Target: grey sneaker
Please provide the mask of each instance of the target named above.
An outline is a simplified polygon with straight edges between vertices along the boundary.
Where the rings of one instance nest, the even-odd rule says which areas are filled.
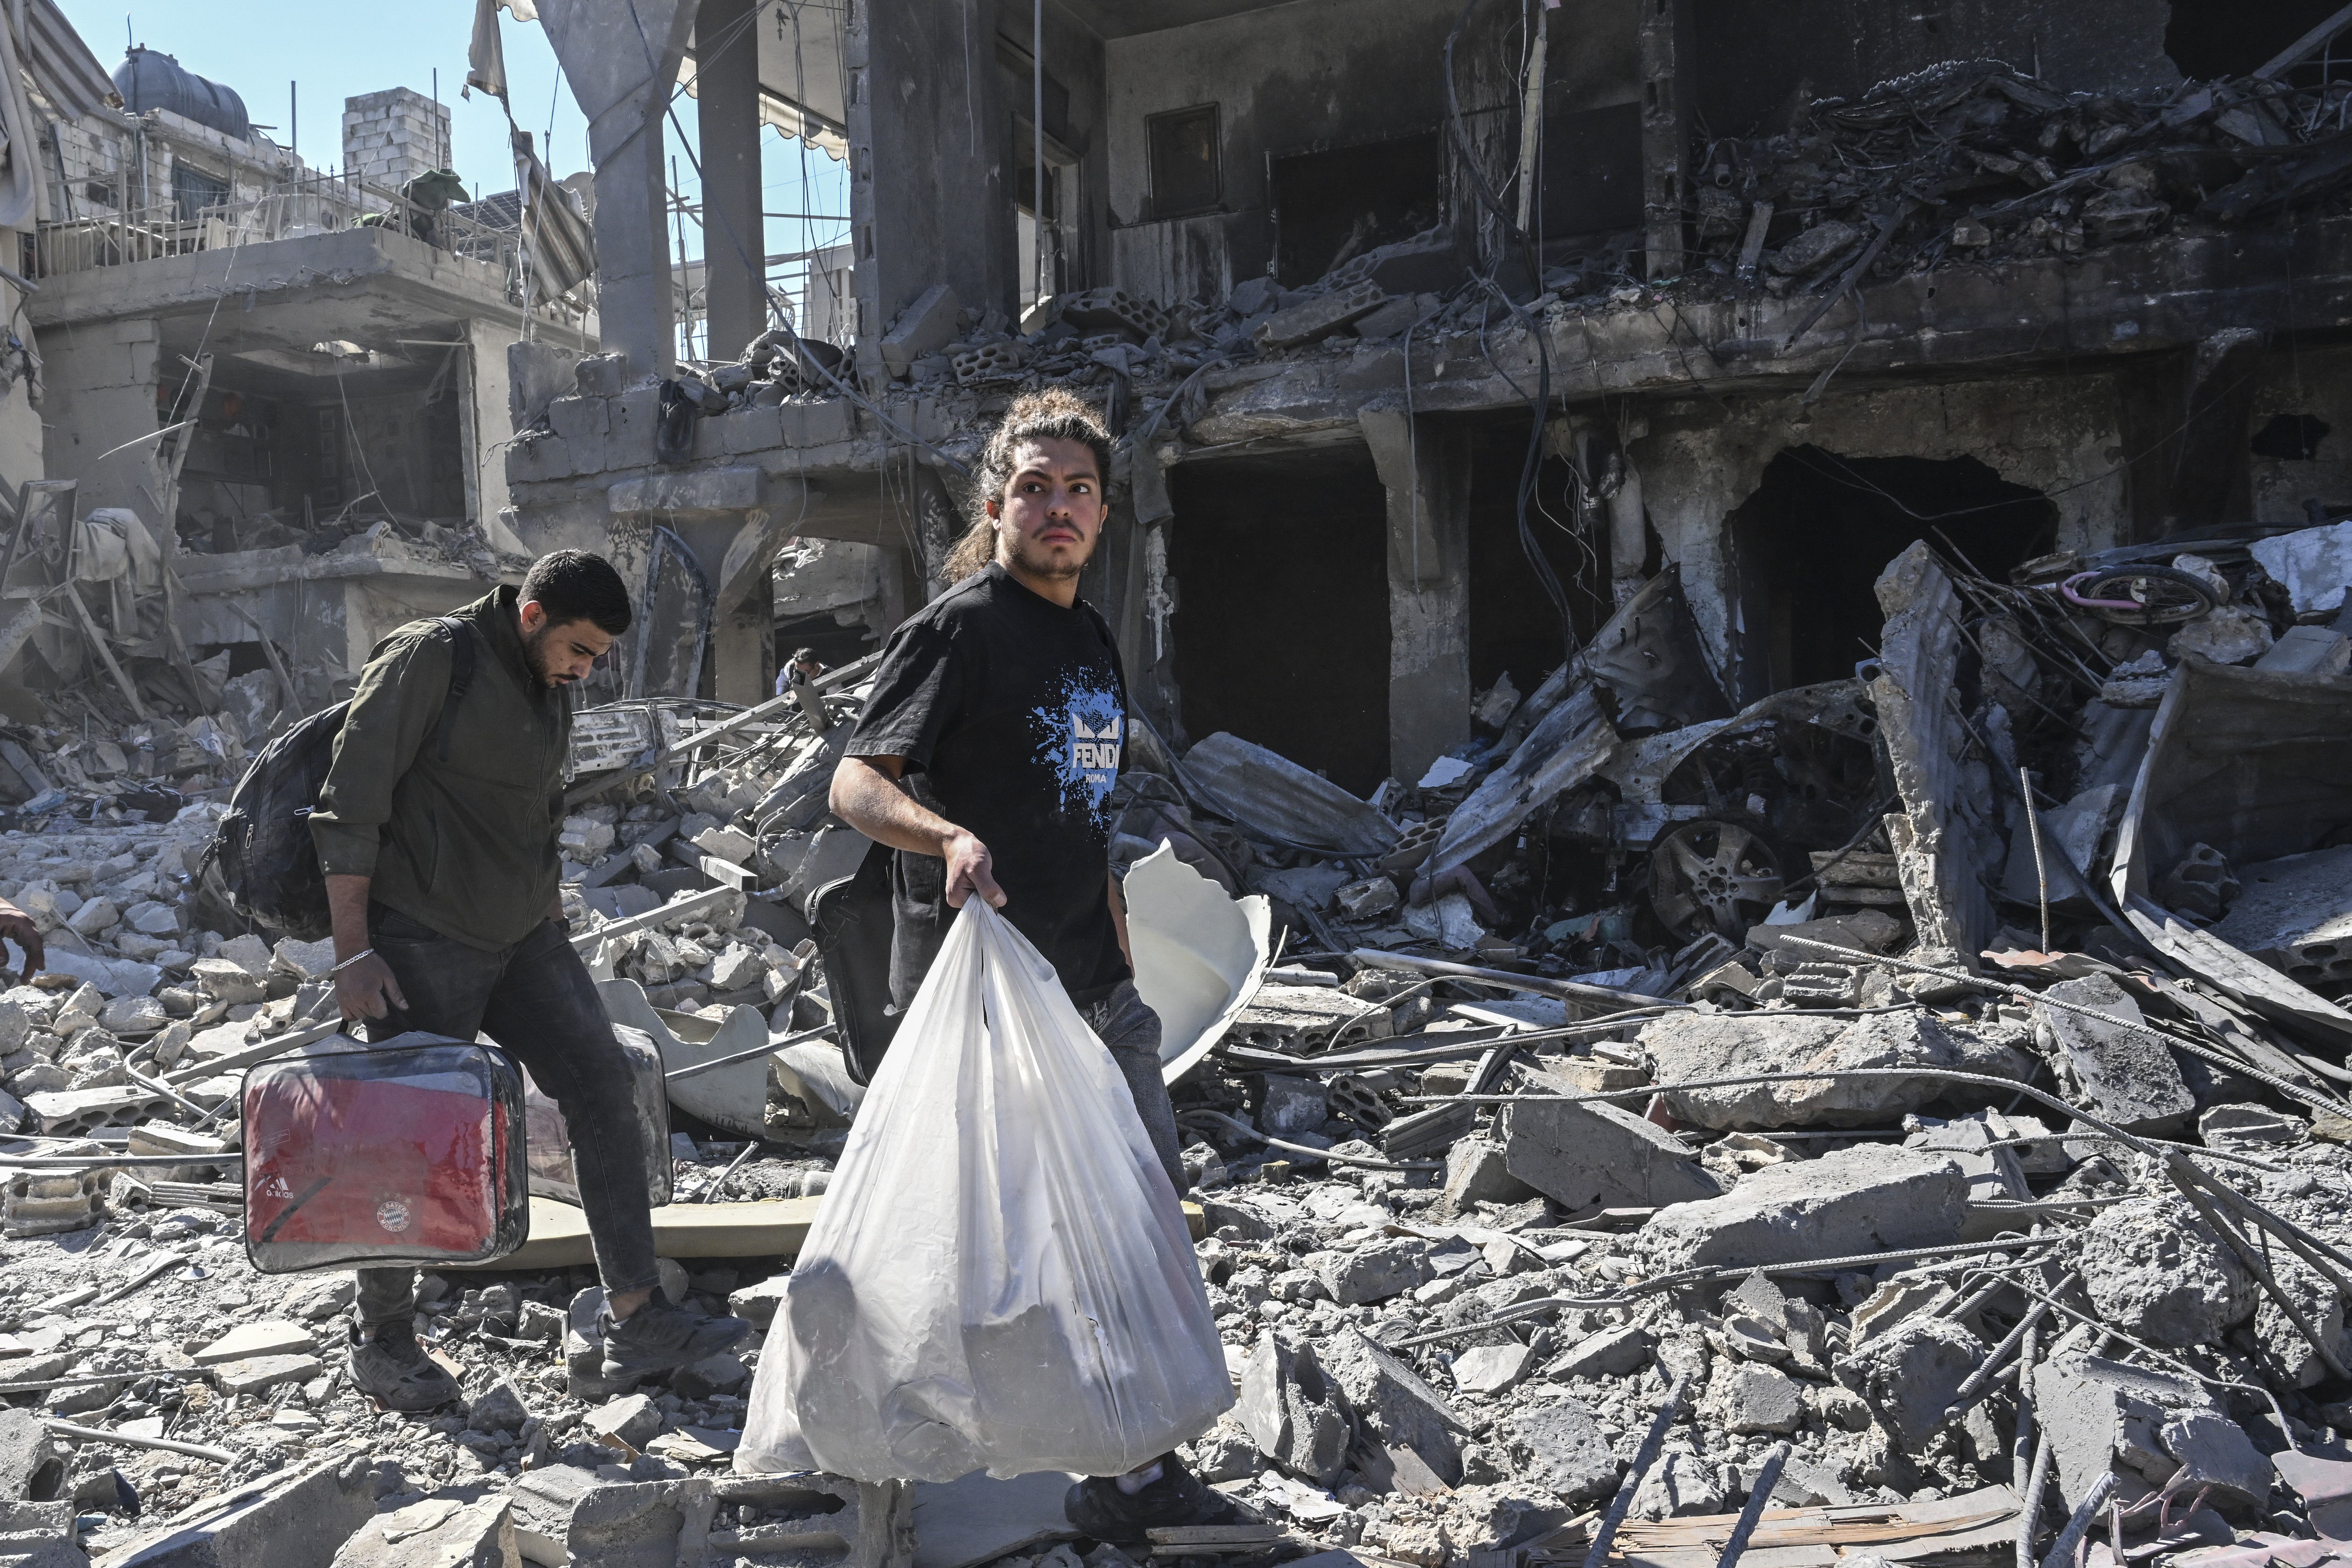
[[[712,1316],[672,1304],[663,1291],[656,1288],[646,1303],[624,1321],[614,1321],[608,1308],[599,1314],[597,1329],[604,1344],[603,1375],[607,1378],[642,1377],[676,1370],[729,1349],[751,1332],[751,1324],[739,1318]]]
[[[385,1326],[372,1336],[362,1328],[349,1357],[349,1373],[354,1385],[375,1399],[384,1410],[418,1415],[457,1401],[461,1396],[460,1384],[417,1342],[412,1323],[403,1321]]]

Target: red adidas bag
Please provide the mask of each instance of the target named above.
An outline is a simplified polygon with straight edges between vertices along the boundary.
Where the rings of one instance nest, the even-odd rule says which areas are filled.
[[[410,1032],[377,1047],[340,1040],[249,1069],[243,1085],[247,1252],[257,1271],[271,1274],[352,1266],[469,1264],[489,1261],[514,1250],[529,1237],[522,1074],[505,1056],[488,1047]]]

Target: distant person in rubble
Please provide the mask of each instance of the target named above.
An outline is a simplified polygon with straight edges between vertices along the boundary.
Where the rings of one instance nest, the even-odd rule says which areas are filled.
[[[565,1115],[606,1304],[601,1321],[604,1376],[616,1379],[664,1373],[726,1349],[751,1327],[670,1302],[660,1291],[633,1074],[588,972],[570,942],[559,891],[562,777],[572,721],[568,691],[629,626],[633,615],[624,582],[602,557],[567,549],[540,558],[519,588],[502,585],[446,618],[409,623],[379,644],[362,673],[311,821],[332,915],[337,998],[345,1020],[364,1019],[372,1041],[415,1029],[469,1042],[482,1032],[523,1065]],[[458,1384],[423,1350],[414,1333],[415,1270],[405,1266],[359,1269],[351,1381],[389,1410],[424,1412],[460,1398]]]
[[[1143,1125],[1177,1194],[1186,1188],[1174,1116],[1160,1068],[1160,1022],[1135,988],[1121,890],[1109,869],[1110,797],[1123,760],[1128,710],[1122,667],[1108,624],[1076,591],[1107,521],[1110,440],[1096,413],[1068,392],[1055,388],[1017,397],[987,443],[974,487],[984,510],[950,553],[947,574],[956,584],[895,630],[831,788],[831,809],[870,838],[894,847],[891,999],[901,1011],[912,1002],[957,910],[974,894],[998,908],[1038,948],[1123,1072]],[[1168,1455],[1125,1476],[1089,1479],[1071,1488],[1065,1509],[1075,1528],[1097,1540],[1136,1543],[1152,1528],[1233,1521],[1236,1510]]]
[[[789,663],[778,673],[775,694],[778,698],[791,693],[816,735],[824,735],[827,727],[821,694],[814,683],[825,669],[814,648],[803,647],[794,651]]]

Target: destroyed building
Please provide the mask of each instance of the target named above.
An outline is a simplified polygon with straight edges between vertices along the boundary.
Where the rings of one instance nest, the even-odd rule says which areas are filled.
[[[887,629],[936,589],[985,420],[1022,386],[1065,382],[1102,404],[1120,438],[1110,540],[1082,586],[1116,628],[1136,699],[1112,847],[1181,1126],[1193,1242],[1237,1402],[1182,1458],[1252,1521],[1150,1545],[1181,1568],[1991,1566],[2315,1568],[2352,1553],[2352,975],[2344,870],[2352,823],[2352,482],[2342,454],[2352,11],[2315,5],[1471,4],[1076,0],[1034,8],[541,0],[541,23],[593,128],[597,321],[513,344],[499,549],[600,548],[632,574],[644,616],[577,715],[563,833],[566,918],[615,1019],[661,1058],[672,1200],[656,1210],[668,1289],[759,1325],[742,1350],[639,1389],[602,1379],[589,1250],[560,1138],[533,1139],[531,1240],[485,1268],[427,1276],[419,1333],[462,1374],[467,1404],[426,1422],[374,1411],[339,1374],[347,1278],[257,1277],[243,1258],[239,1074],[331,1036],[327,951],[242,930],[203,852],[242,753],[181,734],[0,731],[20,791],[0,882],[49,937],[48,974],[0,994],[0,1483],[9,1549],[109,1563],[302,1561],[1129,1568],[1063,1521],[1059,1476],[865,1488],[739,1453],[792,1268],[893,1024],[873,990],[868,845],[828,813],[825,787]],[[799,321],[768,295],[757,246],[762,124],[846,154],[854,219],[846,313]],[[691,115],[705,245],[698,273],[673,254],[667,168]],[[779,656],[806,643],[831,667],[814,690],[768,697]],[[186,527],[173,560],[194,596],[208,559]],[[681,296],[713,357],[678,360]],[[321,699],[255,710],[257,737]]]
[[[110,79],[53,7],[30,7],[26,147],[38,146],[38,215],[24,224],[23,270],[33,285],[19,320],[43,440],[7,478],[36,482],[62,519],[135,519],[154,542],[126,546],[137,599],[161,605],[161,577],[172,576],[172,632],[199,658],[234,648],[237,673],[266,667],[261,641],[301,680],[299,710],[328,701],[392,626],[474,598],[520,546],[504,537],[507,344],[527,335],[575,348],[595,342],[593,290],[539,267],[512,211],[477,213],[447,174],[448,108],[404,87],[352,100],[326,128],[333,168],[315,167],[253,121],[236,89],[193,74],[165,53],[135,46]],[[24,684],[71,686],[97,668],[79,627],[38,628]],[[136,626],[101,617],[117,658],[133,658],[167,637],[152,614]],[[84,549],[60,535],[41,576],[90,572]]]

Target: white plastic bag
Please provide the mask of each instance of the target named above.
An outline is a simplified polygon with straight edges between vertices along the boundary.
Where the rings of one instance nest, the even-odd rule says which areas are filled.
[[[1050,1469],[1110,1476],[1140,1466],[1205,1429],[1233,1401],[1231,1383],[1180,1205],[1117,1067],[1032,943],[977,898],[963,908],[874,1079],[765,1345],[735,1467],[743,1471],[815,1468],[860,1480],[950,1480],[982,1468],[999,1478]]]

